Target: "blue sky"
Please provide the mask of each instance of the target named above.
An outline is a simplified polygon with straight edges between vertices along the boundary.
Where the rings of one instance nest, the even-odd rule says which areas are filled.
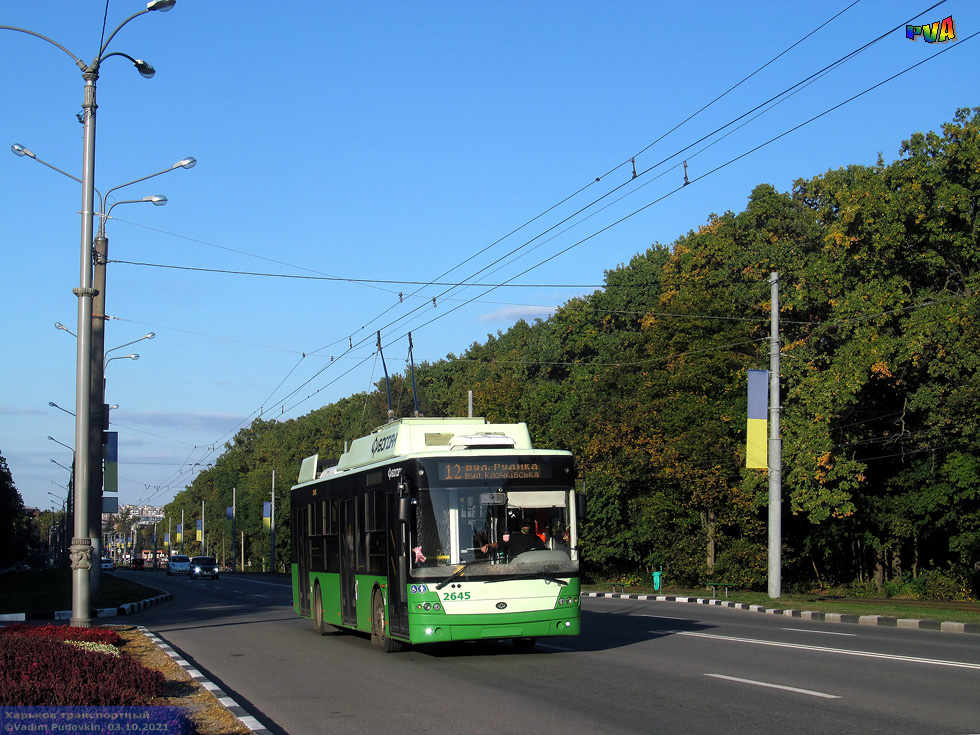
[[[593,182],[849,4],[849,0],[817,4],[700,2],[665,9],[649,3],[492,3],[380,3],[339,7],[301,0],[281,4],[180,0],[171,12],[140,16],[122,30],[109,48],[153,63],[157,77],[143,80],[121,56],[105,61],[98,84],[96,185],[104,191],[193,155],[199,164],[120,191],[126,199],[165,193],[168,206],[119,205],[108,223],[110,259],[212,269],[428,282],[591,181],[588,190],[475,258],[446,278],[461,281],[632,176],[629,164]],[[113,263],[109,264],[107,349],[154,331],[157,336],[130,348],[142,357],[109,364],[107,393],[120,439],[120,501],[164,503],[194,478],[193,463],[213,461],[220,444],[265,407],[265,418],[292,418],[367,387],[382,374],[372,357],[375,331],[421,304],[424,308],[381,331],[390,370],[404,369],[408,328],[413,330],[417,361],[440,359],[524,318],[542,316],[654,241],[666,243],[703,223],[711,212],[740,211],[757,183],[788,191],[794,180],[842,166],[894,160],[911,131],[937,129],[961,106],[977,105],[980,38],[963,45],[681,191],[513,281],[583,287],[501,288],[447,313],[483,291],[467,287],[430,301],[445,288],[431,286],[399,305],[417,286],[242,276]],[[70,452],[46,437],[73,444],[73,419],[47,403],[74,409],[75,340],[52,324],[76,328],[81,194],[78,184],[24,157],[1,156],[5,359],[0,362],[0,449],[27,504],[48,507],[68,475],[49,460],[70,464]],[[480,282],[502,282],[677,187],[684,176],[676,163],[686,157],[692,179],[948,45],[906,40],[903,25],[930,2],[861,0],[831,23],[635,159],[640,172],[895,26],[901,28],[702,152],[703,142],[626,186],[584,216],[550,232],[477,277]],[[81,75],[66,55],[34,37],[0,30],[0,79],[8,97],[0,124],[3,146],[20,142],[46,161],[79,175],[81,167]],[[105,0],[6,0],[0,23],[44,33],[89,61],[98,47]],[[980,7],[966,0],[948,0],[919,18],[920,24],[952,16],[960,39],[980,29]],[[131,0],[109,0],[108,29],[145,6]],[[322,369],[322,373],[284,403],[276,401]]]

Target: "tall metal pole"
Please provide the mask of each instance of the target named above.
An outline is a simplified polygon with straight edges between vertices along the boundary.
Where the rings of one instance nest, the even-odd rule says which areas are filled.
[[[234,561],[235,557],[234,542],[236,531],[237,506],[236,489],[234,486],[233,489],[232,523],[231,543],[233,560],[233,567],[235,566]]]
[[[90,537],[89,509],[90,477],[89,473],[91,404],[90,397],[91,381],[92,301],[95,291],[92,286],[92,256],[96,114],[96,84],[98,77],[98,66],[90,66],[82,73],[85,81],[83,103],[84,145],[83,149],[81,227],[80,286],[72,291],[78,298],[75,423],[75,439],[76,461],[74,470],[75,500],[74,534],[70,548],[72,572],[72,603],[71,626],[91,627],[89,574],[92,567],[92,543]]]
[[[770,598],[775,599],[781,597],[781,445],[779,420],[780,414],[780,363],[778,273],[772,271],[770,275],[771,298],[770,375],[768,466],[769,488],[769,506],[768,593]]]
[[[185,553],[184,552],[184,547],[185,543],[184,536],[184,510],[185,509],[181,508],[181,516],[180,531],[179,533],[181,542],[180,547],[181,554]]]
[[[104,385],[103,363],[106,301],[106,267],[108,243],[100,226],[98,235],[94,239],[93,259],[94,263],[94,284],[95,293],[92,306],[91,331],[92,339],[89,363],[91,375],[90,391],[89,470],[89,501],[90,524],[89,535],[92,541],[93,558],[100,558],[102,545],[101,522],[103,506],[103,470],[102,465],[104,434],[108,427]],[[93,595],[98,595],[101,579],[101,564],[93,564],[91,578]]]
[[[270,573],[275,573],[275,471],[273,468],[272,473],[272,489],[270,511]]]
[[[202,500],[201,505],[201,544],[202,542],[201,553],[202,555],[206,555],[205,536],[205,525],[204,520],[205,506],[205,502],[206,501]]]

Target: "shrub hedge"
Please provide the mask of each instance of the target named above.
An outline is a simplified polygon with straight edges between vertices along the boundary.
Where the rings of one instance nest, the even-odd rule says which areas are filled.
[[[144,667],[134,660],[125,656],[116,657],[63,644],[64,639],[80,640],[76,636],[79,630],[87,631],[95,642],[109,643],[112,636],[119,640],[115,632],[97,629],[72,629],[67,626],[10,626],[0,636],[0,706],[73,706],[82,705],[105,706],[125,706],[144,705],[163,693],[165,680],[161,673]]]
[[[16,635],[25,637],[55,640],[66,640],[90,642],[114,645],[119,645],[122,640],[118,633],[110,629],[97,627],[85,628],[62,625],[34,625],[24,623],[20,624],[13,624],[0,629],[0,635]]]

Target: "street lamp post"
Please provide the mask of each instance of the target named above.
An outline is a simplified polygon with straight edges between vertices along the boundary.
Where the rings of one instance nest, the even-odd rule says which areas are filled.
[[[115,202],[109,205],[109,196],[119,190],[178,169],[192,169],[196,164],[195,157],[185,157],[166,168],[111,188],[103,195],[98,189],[94,189],[99,198],[99,228],[93,244],[94,273],[93,284],[95,292],[92,303],[90,369],[90,395],[89,448],[90,526],[93,531],[96,526],[95,519],[101,519],[103,503],[101,490],[103,477],[101,458],[105,432],[108,428],[104,407],[104,374],[105,356],[109,351],[104,351],[105,321],[109,318],[106,312],[106,265],[108,261],[108,240],[106,234],[106,223],[115,207],[122,204],[149,203],[160,207],[167,203],[167,197],[159,194]],[[31,159],[75,181],[82,182],[78,177],[37,156],[34,151],[19,143],[13,143],[10,150],[17,156]],[[93,592],[97,592],[100,584],[101,570],[99,565],[93,565],[91,572]],[[101,521],[97,524],[99,532],[93,536],[93,555],[101,549]],[[77,336],[58,321],[55,327]],[[154,336],[152,332],[139,339],[148,339]]]
[[[121,56],[131,61],[142,76],[149,77],[155,73],[151,65],[120,52],[106,53],[108,46],[123,27],[136,17],[152,11],[167,11],[175,5],[176,0],[150,0],[144,9],[130,16],[112,31],[92,62],[87,64],[59,43],[39,33],[14,26],[0,26],[0,29],[25,33],[44,40],[67,54],[82,71],[84,88],[82,109],[84,129],[80,258],[80,286],[72,291],[78,298],[76,369],[75,443],[77,458],[74,469],[75,499],[74,533],[70,550],[72,569],[72,603],[71,626],[91,627],[89,571],[92,566],[92,547],[89,528],[89,473],[91,404],[90,399],[91,373],[90,366],[92,301],[95,291],[92,285],[93,208],[94,196],[96,106],[96,88],[101,62],[113,56]]]

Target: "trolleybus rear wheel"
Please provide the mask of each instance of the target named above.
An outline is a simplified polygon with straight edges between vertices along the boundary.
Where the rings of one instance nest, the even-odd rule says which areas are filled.
[[[313,620],[314,630],[321,635],[327,631],[327,627],[323,619],[322,593],[318,582],[314,585],[313,614]]]
[[[371,640],[372,644],[387,653],[401,650],[402,646],[400,642],[389,637],[385,619],[384,602],[380,591],[375,590],[372,603],[372,625]]]

